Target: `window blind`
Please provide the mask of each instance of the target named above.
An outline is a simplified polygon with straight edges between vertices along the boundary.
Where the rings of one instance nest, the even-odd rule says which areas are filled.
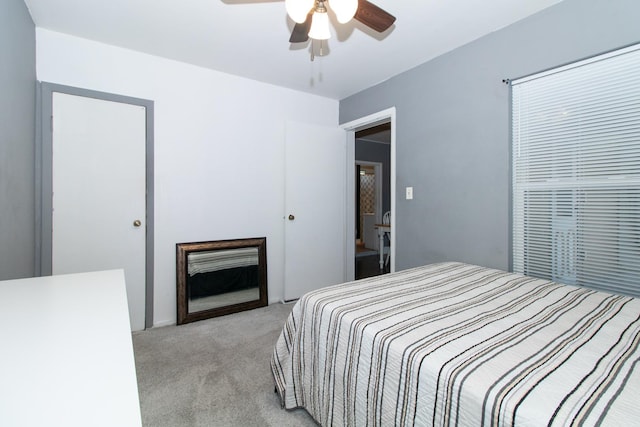
[[[640,44],[512,82],[512,142],[513,270],[527,275],[629,295],[640,296]]]

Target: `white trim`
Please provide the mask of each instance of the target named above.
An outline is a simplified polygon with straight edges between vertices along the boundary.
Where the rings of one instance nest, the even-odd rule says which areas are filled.
[[[347,133],[346,174],[346,210],[345,267],[346,281],[354,280],[355,276],[355,224],[353,220],[355,216],[355,200],[353,196],[355,192],[355,184],[354,180],[355,170],[355,131],[371,127],[377,124],[390,122],[391,126],[390,139],[390,207],[391,215],[390,252],[391,259],[390,271],[395,272],[396,250],[396,135],[396,107],[389,108],[340,125]]]
[[[345,213],[346,215],[344,224],[345,236],[344,242],[345,266],[345,281],[351,281],[355,279],[355,224],[353,219],[355,218],[355,199],[354,195],[355,183],[355,131],[352,129],[345,129],[346,133],[346,166],[345,205]]]

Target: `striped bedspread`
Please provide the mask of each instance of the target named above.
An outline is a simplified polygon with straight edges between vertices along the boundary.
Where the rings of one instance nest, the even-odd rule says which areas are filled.
[[[640,425],[640,299],[609,294],[461,263],[441,263],[325,288],[306,294],[296,303],[275,346],[271,366],[278,392],[286,408],[304,407],[322,426],[493,426],[600,425],[623,426]]]

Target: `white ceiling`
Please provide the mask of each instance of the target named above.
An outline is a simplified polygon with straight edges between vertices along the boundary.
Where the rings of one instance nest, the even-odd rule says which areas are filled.
[[[284,1],[267,0],[25,0],[36,26],[192,64],[335,99],[341,99],[385,80],[431,59],[561,1],[555,0],[370,0],[396,17],[396,23],[383,34],[378,34],[354,20],[342,26],[333,20],[332,37],[328,42],[329,53],[310,62],[310,44],[289,44],[288,39],[294,24],[286,15]]]

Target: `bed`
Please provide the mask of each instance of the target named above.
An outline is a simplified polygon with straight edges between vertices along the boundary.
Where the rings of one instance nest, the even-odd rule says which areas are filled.
[[[434,264],[321,289],[304,295],[293,307],[273,351],[271,366],[277,391],[285,408],[305,408],[321,426],[449,426],[640,425],[640,299],[606,293],[468,264],[451,262]]]

